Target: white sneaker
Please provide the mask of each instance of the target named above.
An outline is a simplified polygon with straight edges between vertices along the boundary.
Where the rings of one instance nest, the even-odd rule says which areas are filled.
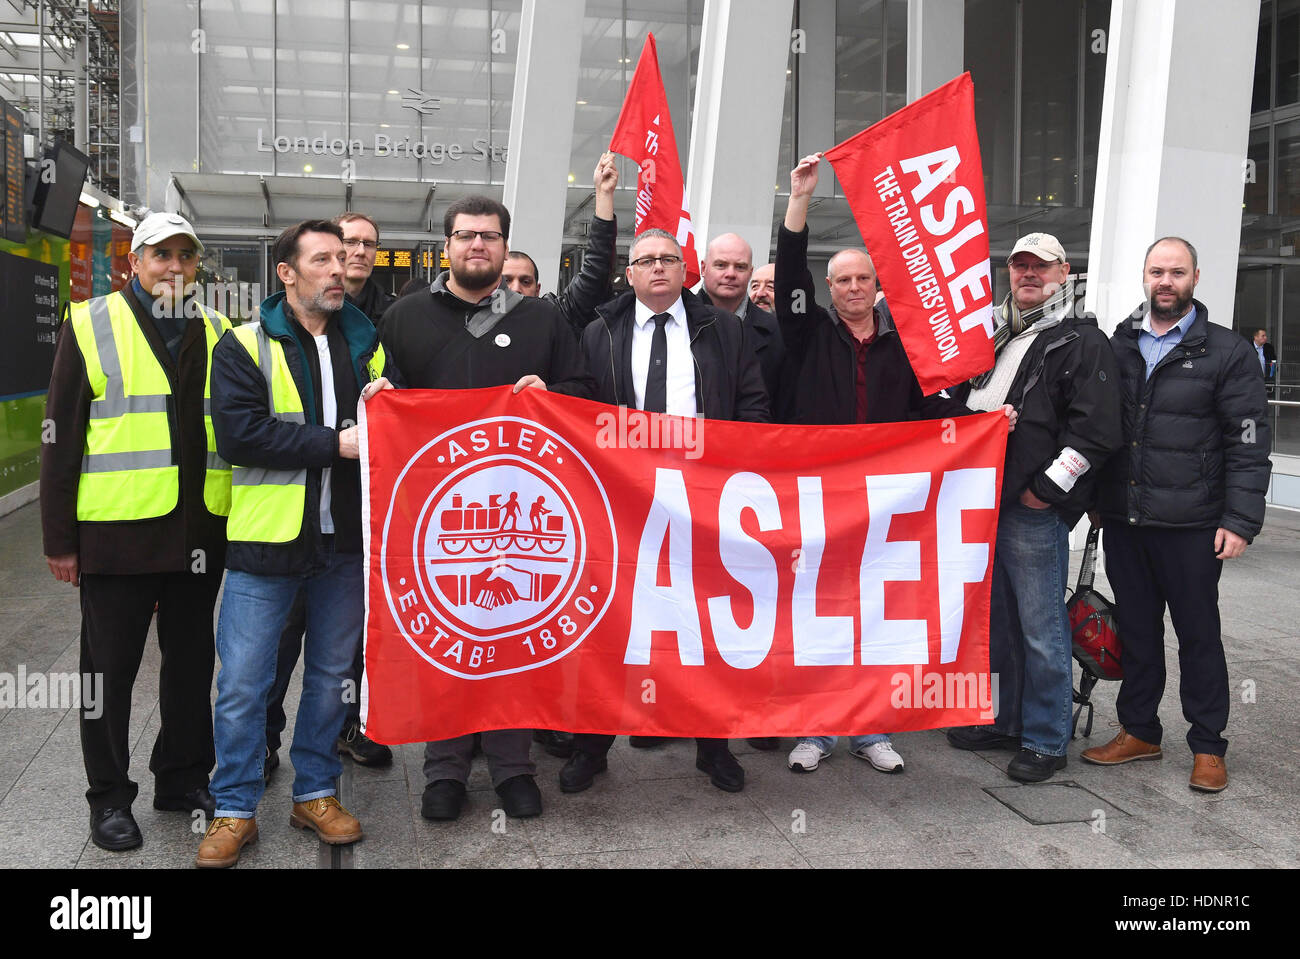
[[[788,756],[788,768],[797,773],[808,773],[817,769],[820,761],[830,755],[827,751],[822,750],[817,744],[807,741],[800,741]]]
[[[901,756],[894,749],[889,739],[872,743],[864,747],[852,751],[852,755],[867,761],[876,769],[881,772],[890,773],[902,772],[904,768],[904,762]]]

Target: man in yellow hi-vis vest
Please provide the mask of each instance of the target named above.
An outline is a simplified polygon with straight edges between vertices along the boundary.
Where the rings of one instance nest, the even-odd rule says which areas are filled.
[[[309,220],[283,231],[271,253],[284,290],[262,302],[260,326],[245,326],[224,337],[213,356],[213,419],[218,449],[234,465],[225,588],[215,643],[221,660],[214,723],[217,764],[212,783],[216,813],[195,857],[198,867],[227,867],[236,864],[243,846],[257,839],[256,808],[263,793],[267,700],[273,684],[280,631],[300,590],[305,594],[306,624],[303,689],[290,754],[295,773],[290,824],[315,831],[326,844],[346,844],[362,839],[361,823],[337,802],[335,781],[343,769],[335,747],[351,693],[349,675],[365,615],[357,406],[386,387],[396,374],[367,315],[344,299],[345,250],[341,228],[327,220]]]
[[[231,324],[224,316],[203,306],[194,283],[203,246],[189,222],[177,214],[154,213],[137,225],[128,257],[134,276],[123,290],[72,305],[68,321],[61,326],[45,412],[54,432],[42,449],[40,492],[45,558],[56,579],[80,587],[82,618],[80,665],[84,687],[80,724],[92,842],[107,850],[139,847],[143,838],[130,810],[138,790],[128,774],[131,695],[156,605],[161,664],[159,691],[160,729],[150,758],[156,809],[213,813],[207,778],[214,761],[210,692],[214,664],[213,609],[223,572],[232,469],[217,454],[209,413],[211,353]]]

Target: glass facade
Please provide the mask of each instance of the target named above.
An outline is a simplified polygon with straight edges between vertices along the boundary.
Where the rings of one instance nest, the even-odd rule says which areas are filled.
[[[1252,93],[1252,118],[1244,176],[1242,240],[1235,304],[1235,323],[1243,336],[1252,336],[1256,328],[1265,329],[1277,355],[1276,374],[1268,385],[1274,429],[1274,452],[1300,457],[1300,258],[1296,252],[1300,239],[1300,0],[1264,0],[1261,7]]]
[[[477,185],[496,191],[504,181],[522,0],[311,0],[194,0],[206,45],[198,70],[198,172],[404,183]],[[1111,0],[966,0],[963,60],[975,79],[976,114],[983,154],[996,297],[1007,292],[1003,260],[1017,236],[1034,227],[1056,233],[1068,250],[1076,272],[1086,272]],[[1300,400],[1300,224],[1300,0],[1263,0],[1252,89],[1252,120],[1246,162],[1237,314],[1239,327],[1265,326],[1279,353],[1276,399]],[[607,145],[645,38],[654,32],[683,167],[688,149],[704,0],[587,0],[574,117],[564,255],[571,270],[579,261],[591,171]],[[905,105],[908,0],[835,0],[833,28],[823,0],[795,0],[795,24],[821,30],[814,49],[834,48],[834,86],[811,96],[804,56],[790,54],[778,166],[773,228],[784,210],[788,171],[799,155],[833,143],[801,141],[799,130],[822,129],[816,138],[842,141]],[[838,191],[814,204],[809,217],[811,256],[818,259],[857,237],[847,204]],[[381,274],[396,289],[406,274],[437,269],[437,250],[407,228],[406,239],[395,242]],[[1300,455],[1300,437],[1278,429],[1278,450]],[[228,248],[242,279],[253,262],[237,245]],[[624,166],[620,211],[628,211],[632,172]],[[825,120],[810,127],[806,114],[818,111]]]

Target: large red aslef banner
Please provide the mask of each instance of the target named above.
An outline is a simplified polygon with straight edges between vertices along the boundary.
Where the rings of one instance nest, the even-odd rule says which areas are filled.
[[[923,391],[930,394],[962,382],[993,367],[993,307],[983,174],[974,114],[972,80],[967,72],[825,153],[840,182],[877,271],[901,339]]]
[[[648,414],[537,390],[501,388],[457,391],[387,390],[364,405],[363,473],[366,485],[367,595],[365,719],[367,734],[383,743],[417,742],[496,728],[549,728],[583,732],[731,738],[762,735],[852,734],[989,723],[995,700],[988,669],[988,597],[1007,422],[1000,413],[901,424],[813,427],[737,423]]]

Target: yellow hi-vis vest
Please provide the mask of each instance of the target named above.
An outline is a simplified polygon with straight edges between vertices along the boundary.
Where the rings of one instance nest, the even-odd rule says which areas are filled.
[[[169,411],[170,383],[124,295],[118,292],[71,305],[69,321],[83,358],[92,393],[77,499],[78,521],[134,521],[164,516],[175,508],[179,497],[179,467],[173,447]],[[205,319],[206,359],[204,410],[207,455],[204,488],[205,505],[212,514],[226,516],[230,508],[231,467],[218,457],[210,413],[212,351],[223,333],[233,327],[225,315],[199,307]]]
[[[307,469],[281,470],[236,465],[233,469],[231,510],[226,536],[231,541],[266,543],[287,543],[297,539],[301,531],[306,499]],[[267,385],[270,412],[275,419],[294,424],[306,424],[302,400],[287,363],[283,346],[267,335],[261,324],[249,324],[236,329],[233,334],[257,364]],[[383,347],[378,345],[367,367],[372,379],[381,376],[385,362]]]

